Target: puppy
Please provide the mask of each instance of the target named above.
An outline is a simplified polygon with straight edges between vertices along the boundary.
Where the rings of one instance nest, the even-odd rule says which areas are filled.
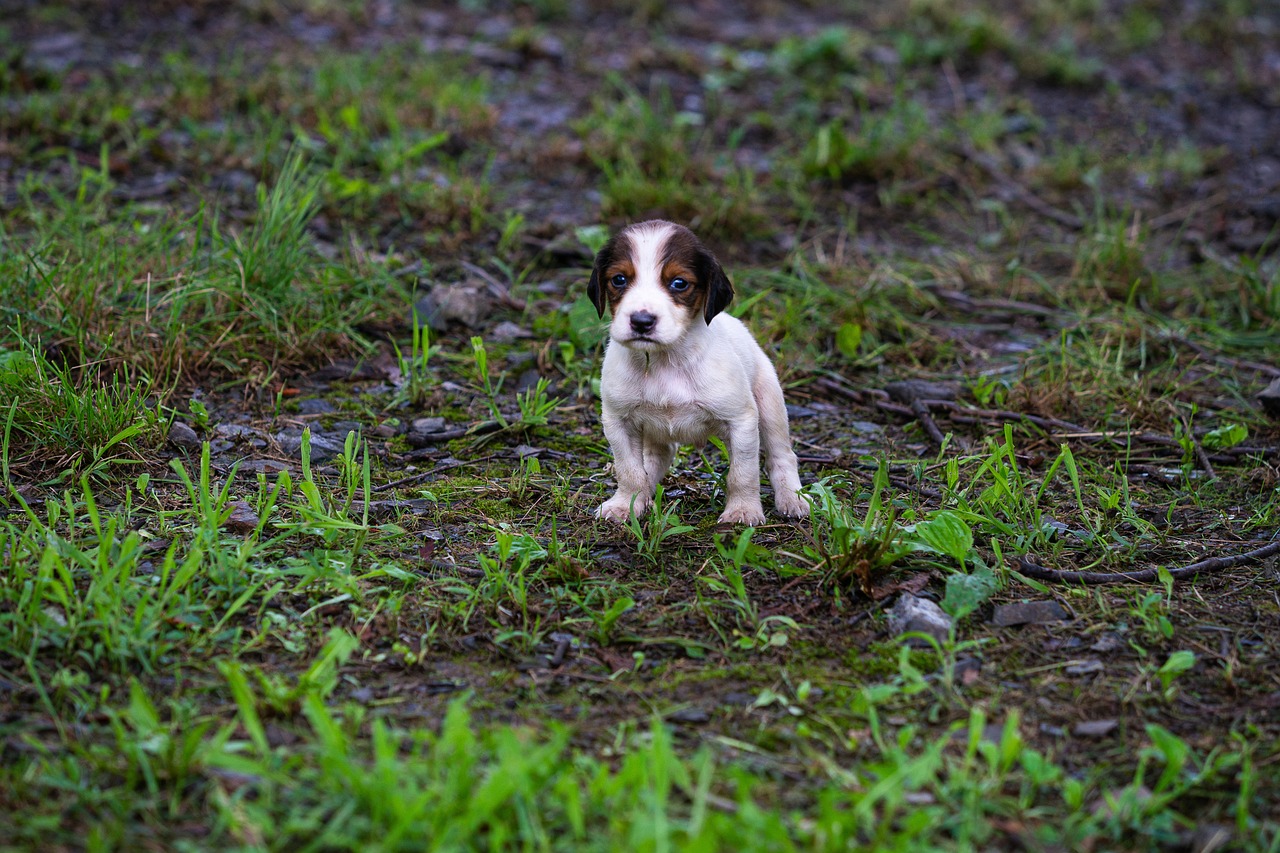
[[[782,391],[774,367],[743,323],[723,311],[735,293],[721,265],[686,227],[656,219],[632,225],[615,235],[597,254],[587,293],[602,318],[607,304],[613,315],[601,379],[602,423],[613,454],[618,490],[596,511],[599,517],[624,523],[633,509],[638,518],[650,507],[656,487],[670,467],[679,444],[701,444],[712,434],[725,442],[729,457],[726,506],[718,522],[755,525],[765,521],[760,494],[760,451],[763,447],[778,513],[791,518],[808,515],[808,501],[797,492],[801,486]]]

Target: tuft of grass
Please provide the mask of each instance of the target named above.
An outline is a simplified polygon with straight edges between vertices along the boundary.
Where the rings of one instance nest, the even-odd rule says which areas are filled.
[[[12,475],[27,478],[49,478],[56,483],[80,478],[114,478],[121,465],[139,465],[147,450],[160,439],[164,420],[151,397],[151,382],[126,366],[114,372],[105,365],[95,364],[77,367],[51,361],[40,349],[20,340],[21,349],[0,349],[0,397],[8,402],[0,411],[0,456],[6,485]]]
[[[763,194],[753,170],[734,161],[734,134],[722,142],[713,131],[710,115],[675,109],[670,93],[661,89],[649,98],[614,77],[614,92],[598,97],[591,115],[580,123],[581,130],[586,136],[588,153],[603,177],[601,211],[607,216],[635,220],[659,216],[682,221],[706,234],[740,237],[753,234],[762,223],[759,210]]]

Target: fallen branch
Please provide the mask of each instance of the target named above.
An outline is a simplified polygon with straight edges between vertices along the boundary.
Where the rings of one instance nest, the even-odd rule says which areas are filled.
[[[937,446],[942,447],[946,440],[945,435],[940,429],[930,414],[929,407],[923,399],[914,399],[911,405],[911,409],[916,419],[921,425],[928,436]]]
[[[1056,583],[1078,583],[1086,585],[1098,585],[1124,583],[1149,583],[1158,579],[1158,569],[1147,569],[1138,571],[1117,573],[1065,571],[1044,566],[1023,557],[1019,559],[1019,572],[1029,578]],[[1192,577],[1259,561],[1280,553],[1280,540],[1275,540],[1262,547],[1240,554],[1224,557],[1213,557],[1184,566],[1167,570],[1170,576],[1176,580]]]

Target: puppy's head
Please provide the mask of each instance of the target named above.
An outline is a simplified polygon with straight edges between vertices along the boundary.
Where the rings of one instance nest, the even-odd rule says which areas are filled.
[[[731,302],[734,289],[720,264],[688,228],[656,219],[628,226],[608,241],[597,256],[588,287],[588,295],[602,317],[607,304],[613,315],[609,336],[620,344],[641,350],[659,350],[675,345],[697,323],[707,324]]]

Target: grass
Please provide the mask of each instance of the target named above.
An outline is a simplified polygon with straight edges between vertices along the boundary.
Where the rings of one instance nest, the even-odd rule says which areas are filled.
[[[582,12],[567,3],[468,3],[449,14],[339,2],[201,5],[189,27],[73,3],[34,7],[4,23],[0,63],[0,847],[7,849],[1014,849],[1278,848],[1277,630],[1270,562],[1174,581],[1167,569],[1261,546],[1280,528],[1274,421],[1254,399],[1275,373],[1280,277],[1264,198],[1240,195],[1251,138],[1207,136],[1221,103],[1267,103],[1270,12],[1230,2],[1184,13],[1040,2],[909,5],[781,19],[714,42],[672,9]],[[590,518],[613,484],[596,401],[604,325],[581,294],[592,255],[617,223],[653,214],[690,221],[731,271],[742,315],[780,368],[814,512],[806,523],[717,530],[725,467],[719,448],[682,450],[650,515],[621,527]],[[433,326],[413,308],[416,291],[457,282],[480,294],[476,328]],[[1019,558],[1071,570],[1166,570],[1141,587],[1049,585],[1022,573]],[[934,600],[952,621],[943,635],[894,636],[887,611],[906,592]],[[1202,81],[1176,109],[1130,83],[1126,72],[1153,62]],[[1067,619],[1007,626],[1010,605],[1056,602]],[[914,407],[892,392],[901,379],[935,383]]]

